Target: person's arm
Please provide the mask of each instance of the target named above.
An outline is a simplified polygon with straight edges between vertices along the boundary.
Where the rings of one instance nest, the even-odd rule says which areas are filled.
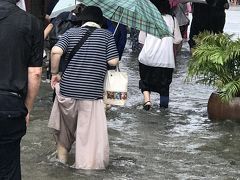
[[[142,31],[141,30],[138,36],[138,42],[143,46],[145,42],[146,36],[147,38],[147,33]]]
[[[56,45],[51,49],[51,76],[52,74],[51,82],[51,86],[54,90],[55,84],[59,82],[61,78],[59,74],[59,68],[60,60],[63,54],[67,52],[69,41],[69,31],[66,31],[63,35],[58,41]]]
[[[38,93],[40,86],[42,71],[42,67],[29,67],[28,70],[28,86],[27,95],[25,100],[25,104],[28,110],[28,114],[26,118],[26,122],[28,126],[29,123],[29,115],[32,109],[34,101]]]
[[[26,117],[26,123],[28,126],[29,122],[29,115],[32,109],[34,101],[38,93],[40,85],[42,72],[43,54],[43,48],[44,44],[43,31],[41,23],[36,18],[32,16],[32,23],[31,38],[32,36],[31,43],[31,54],[29,58],[28,65],[28,77],[27,88],[27,92],[25,100],[25,104],[28,110],[28,113]]]
[[[51,76],[52,74],[51,82],[51,86],[53,90],[57,82],[59,82],[61,78],[59,74],[58,73],[59,69],[59,65],[62,54],[63,56],[63,51],[60,47],[56,46],[54,46],[51,51]]]
[[[176,18],[175,17],[173,18],[174,22],[174,31],[173,29],[174,33],[173,32],[174,36],[173,45],[174,56],[174,60],[176,61],[176,57],[179,52],[181,51],[182,43],[182,38],[178,22]]]
[[[45,40],[53,28],[53,24],[51,22],[44,30],[44,38]]]
[[[114,58],[110,60],[109,59],[108,64],[111,66],[117,66],[117,65],[119,62],[119,58]]]
[[[55,25],[55,27],[68,19],[69,15],[71,12],[67,11],[60,13],[57,17],[50,19],[50,23],[48,25],[44,30],[44,39],[46,39],[49,34],[54,27]]]
[[[174,38],[173,36],[174,40],[173,43],[176,44],[180,44],[182,42],[182,38],[179,26],[177,19],[174,17],[174,31],[173,29],[174,33],[173,32],[174,36]]]
[[[109,32],[107,39],[108,39],[107,44],[107,53],[106,51],[107,58],[107,62],[110,67],[113,67],[117,65],[119,61],[119,55],[117,50],[115,41],[113,35]]]
[[[145,42],[146,36],[147,38],[147,33],[142,31],[141,30],[138,36],[138,41],[141,48],[143,48]]]

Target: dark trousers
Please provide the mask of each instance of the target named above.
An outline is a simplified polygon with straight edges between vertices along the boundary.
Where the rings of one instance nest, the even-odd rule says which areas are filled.
[[[25,118],[27,111],[25,106],[23,102],[24,101],[19,98],[8,96],[4,96],[0,95],[0,180],[21,180],[20,156],[20,146],[21,138],[25,135],[26,131],[26,123]]]
[[[143,93],[145,91],[150,91],[159,93],[162,96],[169,96],[169,87],[172,81],[173,68],[154,67],[143,65],[145,64],[139,63],[140,79],[141,79],[139,82],[139,87]]]
[[[26,125],[25,118],[0,118],[0,130],[1,134],[0,139],[0,180],[20,180],[21,178],[20,157],[20,142],[22,137],[26,132]]]

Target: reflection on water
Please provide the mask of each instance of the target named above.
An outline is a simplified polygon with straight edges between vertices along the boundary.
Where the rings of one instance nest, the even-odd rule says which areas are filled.
[[[178,59],[170,94],[170,102],[168,110],[159,110],[159,99],[158,95],[153,93],[153,108],[148,112],[142,110],[143,97],[138,87],[138,82],[139,78],[137,56],[126,50],[125,55],[121,63],[121,70],[129,72],[129,98],[126,107],[121,108],[115,107],[107,112],[110,144],[110,164],[108,169],[99,171],[85,171],[72,169],[70,165],[66,166],[57,162],[55,156],[55,144],[49,129],[47,127],[47,123],[51,108],[51,91],[48,83],[42,83],[41,92],[33,112],[31,125],[22,143],[22,171],[24,180],[43,180],[90,179],[97,180],[102,179],[107,180],[164,179],[232,179],[237,180],[240,176],[240,144],[239,140],[240,136],[240,124],[235,122],[229,121],[215,123],[208,120],[206,111],[207,101],[213,89],[202,85],[191,83],[184,83],[186,72],[186,67],[189,57],[189,53],[183,50],[182,55]],[[72,150],[70,154],[70,161],[73,162],[74,155]]]

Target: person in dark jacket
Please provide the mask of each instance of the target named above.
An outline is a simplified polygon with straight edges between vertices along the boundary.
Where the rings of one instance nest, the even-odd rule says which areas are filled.
[[[21,180],[20,155],[20,146],[21,138],[26,134],[26,128],[29,123],[29,115],[32,109],[34,100],[37,95],[40,86],[42,69],[43,37],[43,32],[39,20],[16,6],[16,0],[1,0],[0,3],[0,60],[0,180]]]

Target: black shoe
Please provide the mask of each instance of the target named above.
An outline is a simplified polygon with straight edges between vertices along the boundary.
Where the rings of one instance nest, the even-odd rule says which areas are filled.
[[[147,111],[149,111],[151,107],[151,102],[149,101],[145,102],[143,105],[143,109]]]

